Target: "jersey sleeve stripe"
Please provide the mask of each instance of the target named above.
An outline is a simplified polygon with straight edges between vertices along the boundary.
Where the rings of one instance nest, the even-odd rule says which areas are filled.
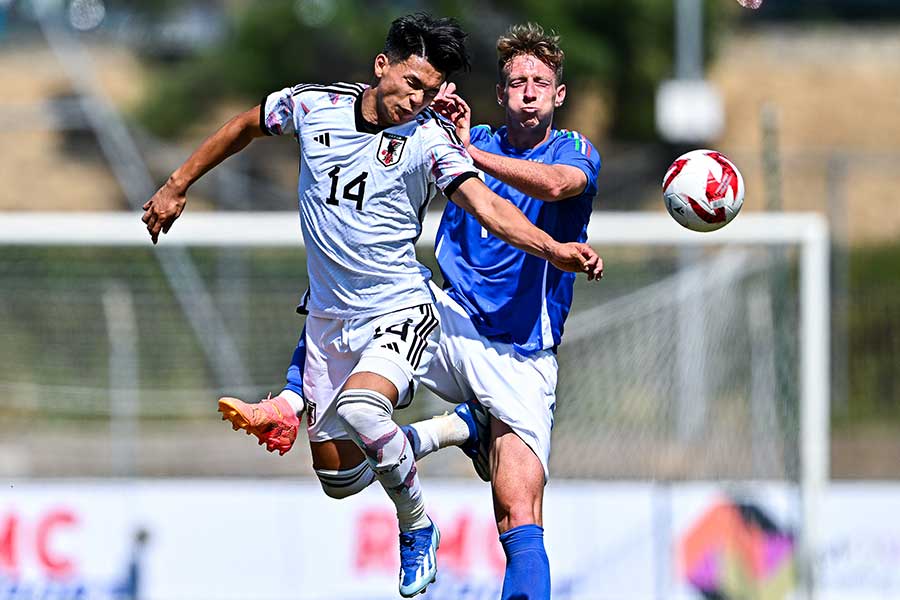
[[[585,156],[590,157],[592,153],[592,145],[587,138],[578,132],[574,131],[568,131],[567,135],[575,140],[576,144],[576,150]]]
[[[361,84],[354,83],[350,83],[336,82],[323,87],[326,87],[340,89],[347,89],[349,93],[357,94],[362,92],[365,90],[365,86]]]
[[[318,86],[311,86],[313,87],[303,88],[298,90],[296,89],[292,90],[292,95],[296,96],[302,93],[308,92],[331,93],[342,95],[358,96],[362,91],[330,87]]]
[[[462,145],[462,142],[456,132],[455,126],[450,123],[437,114],[433,109],[427,108],[422,112],[428,117],[434,120],[450,138],[453,143],[457,145]]]
[[[354,91],[360,92],[364,91],[367,87],[366,85],[361,83],[336,82],[329,85],[336,87],[345,87],[350,89]]]
[[[439,125],[448,135],[453,142],[458,145],[462,145],[462,141],[457,134],[455,128],[451,124],[447,123],[442,120],[438,119],[437,121]]]
[[[573,139],[575,143],[575,149],[583,155],[587,155],[586,145],[583,136],[577,132],[573,131],[568,132],[569,137]]]
[[[354,91],[358,88],[353,88],[351,84],[337,82],[329,84],[317,83],[308,83],[298,84],[293,87],[291,91],[297,92],[309,89],[336,88],[342,88]]]
[[[334,93],[344,95],[349,95],[356,96],[363,92],[365,88],[362,84],[332,83],[334,84],[301,84],[297,85],[292,88],[292,95],[297,95],[304,92],[313,92]]]

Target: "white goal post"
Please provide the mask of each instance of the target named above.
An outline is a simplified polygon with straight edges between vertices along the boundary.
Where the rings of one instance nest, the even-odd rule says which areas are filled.
[[[830,344],[829,236],[826,221],[817,214],[788,214],[744,213],[722,230],[710,233],[694,233],[681,228],[664,213],[626,213],[594,212],[589,229],[589,240],[603,256],[606,247],[725,247],[762,244],[797,247],[797,297],[799,329],[798,364],[800,487],[802,497],[801,554],[805,566],[818,545],[819,506],[829,478],[829,362]],[[0,248],[19,247],[150,247],[150,242],[139,213],[0,213]],[[250,248],[298,247],[302,244],[296,212],[200,212],[189,210],[175,224],[170,233],[161,237],[159,246]],[[430,213],[418,243],[424,253],[433,245],[439,217]],[[807,591],[811,589],[811,574],[808,568],[802,568]],[[615,264],[607,263],[608,278],[614,278]]]

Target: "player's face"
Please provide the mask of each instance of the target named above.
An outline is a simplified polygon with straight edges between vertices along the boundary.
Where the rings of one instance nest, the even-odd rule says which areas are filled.
[[[425,108],[431,103],[445,79],[443,74],[438,71],[426,60],[418,56],[413,55],[404,60],[392,62],[382,53],[375,58],[375,73],[378,83],[375,88],[376,94],[376,108],[379,120],[382,124],[396,125],[411,121]]]
[[[557,85],[554,70],[532,55],[520,55],[512,59],[507,66],[507,78],[505,86],[497,85],[498,102],[504,106],[511,121],[527,128],[550,127],[555,108],[561,106],[565,98],[566,90],[565,85]]]

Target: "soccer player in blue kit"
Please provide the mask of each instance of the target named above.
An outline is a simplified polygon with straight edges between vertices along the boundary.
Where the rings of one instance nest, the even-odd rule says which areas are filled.
[[[491,480],[497,524],[507,561],[501,599],[550,599],[550,568],[543,541],[542,514],[543,489],[549,475],[548,464],[557,378],[556,348],[561,342],[564,322],[571,307],[575,277],[505,243],[483,229],[476,220],[453,204],[448,202],[438,231],[435,252],[445,282],[443,291],[432,285],[442,325],[442,338],[437,352],[420,382],[440,396],[460,406],[451,414],[404,428],[418,458],[447,445],[460,445],[473,459],[480,477]],[[601,161],[595,147],[579,132],[552,129],[553,112],[564,103],[567,88],[562,84],[563,54],[557,36],[546,34],[540,26],[515,26],[498,39],[499,71],[496,100],[505,110],[505,125],[494,131],[485,125],[470,128],[470,110],[449,83],[431,106],[455,123],[457,132],[490,189],[519,208],[530,221],[560,241],[585,241]],[[484,414],[483,407],[490,413],[489,428]]]

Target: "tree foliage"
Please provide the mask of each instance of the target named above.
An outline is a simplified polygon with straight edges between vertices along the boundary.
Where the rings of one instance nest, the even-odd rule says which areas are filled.
[[[573,94],[587,88],[602,90],[611,101],[615,136],[628,139],[645,139],[653,136],[653,102],[657,83],[673,74],[673,0],[575,0],[552,2],[541,0],[449,0],[438,2],[364,2],[360,0],[273,0],[253,4],[231,17],[230,30],[220,45],[175,64],[167,64],[141,106],[140,119],[158,134],[174,135],[190,117],[222,97],[239,98],[253,103],[265,93],[297,82],[368,81],[371,77],[372,59],[381,48],[387,28],[395,16],[419,10],[457,17],[469,34],[474,67],[472,74],[457,79],[476,110],[492,105],[496,72],[495,39],[512,23],[534,21],[561,34],[566,55],[566,81]],[[705,0],[707,33],[716,32],[728,11],[721,1]],[[707,55],[715,45],[706,43]]]

